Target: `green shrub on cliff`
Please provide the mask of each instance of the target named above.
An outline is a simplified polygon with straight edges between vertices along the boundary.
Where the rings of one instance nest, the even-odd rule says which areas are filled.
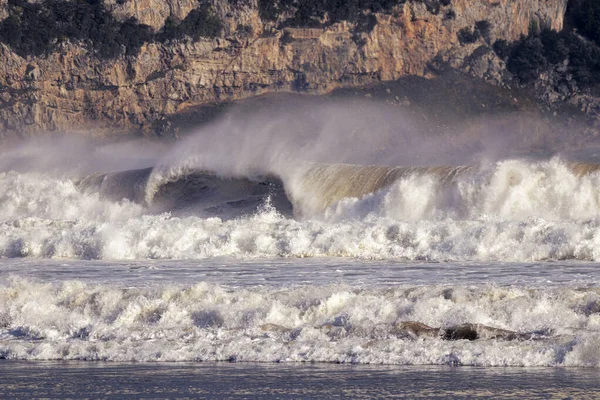
[[[492,25],[489,21],[485,20],[480,20],[475,23],[472,29],[468,27],[463,28],[457,32],[457,37],[461,45],[469,44],[477,42],[481,37],[489,44],[491,40]]]
[[[381,12],[390,12],[394,6],[404,4],[407,0],[258,0],[259,16],[266,21],[279,22],[281,26],[296,27],[317,27],[322,26],[326,15],[328,24],[344,21],[357,22],[364,26],[365,22],[364,18],[365,14]],[[441,8],[451,5],[451,0],[413,0],[424,4],[429,12],[433,14],[438,14]]]
[[[549,71],[567,62],[561,70],[572,77],[581,88],[600,83],[600,48],[588,41],[582,39],[572,32],[558,32],[543,28],[540,32],[533,31],[527,36],[522,36],[520,40],[510,44],[505,41],[497,41],[494,45],[494,49],[499,56],[507,60],[507,68],[522,83],[528,83],[537,79],[541,73]]]
[[[600,0],[570,0],[568,4],[567,16],[580,33],[595,41],[600,46]]]
[[[494,42],[493,47],[494,52],[502,59],[505,61],[509,58],[512,51],[512,46],[507,40],[501,39]]]
[[[168,17],[163,27],[157,36],[158,41],[162,41],[176,39],[180,39],[187,36],[195,40],[205,37],[216,37],[220,35],[223,29],[222,21],[211,11],[210,6],[206,3],[201,3],[200,7],[191,11],[184,20],[177,22],[173,17]]]
[[[327,14],[327,18],[328,23],[333,23],[341,21],[361,22],[365,12],[388,12],[396,5],[404,3],[407,0],[274,0],[258,0],[259,14],[262,19],[266,21],[279,21],[282,26],[297,27],[316,27],[322,25],[322,21]],[[440,0],[421,0],[428,4],[436,4],[439,9]]]
[[[478,30],[474,29],[474,30],[467,27],[465,27],[458,31],[457,36],[459,41],[461,45],[470,44],[475,42],[479,39],[480,35]]]
[[[583,87],[600,83],[600,48],[587,42],[582,40],[574,34],[569,34],[565,36],[565,42],[569,50],[569,70],[577,82]]]
[[[536,79],[541,71],[549,64],[544,55],[544,46],[539,37],[531,35],[523,38],[514,47],[509,57],[507,65],[508,70],[516,76],[521,82],[526,83],[530,82]]]
[[[567,35],[559,33],[550,29],[544,29],[538,35],[543,45],[543,54],[549,64],[558,64],[564,62],[569,56],[570,51],[566,41]]]
[[[522,83],[529,83],[534,81],[543,73],[553,72],[567,81],[571,80],[576,82],[579,89],[600,84],[600,32],[600,0],[569,0],[566,16],[567,22],[563,31],[557,32],[547,27],[540,29],[538,23],[532,23],[529,35],[523,36],[517,41],[510,43],[504,40],[495,41],[493,48],[497,55],[507,61],[507,69]]]
[[[79,41],[85,43],[91,51],[103,58],[111,58],[121,55],[136,55],[143,44],[155,40],[164,41],[188,36],[195,40],[201,37],[214,37],[222,32],[222,23],[211,11],[207,3],[201,2],[198,8],[191,11],[187,17],[179,23],[169,19],[159,34],[155,34],[149,26],[139,23],[134,17],[120,22],[107,10],[102,0],[45,0],[35,3],[25,0],[8,0],[8,17],[0,23],[0,41],[8,45],[18,54],[24,57],[31,55],[37,56],[54,51],[64,41]]]
[[[142,44],[152,38],[151,29],[132,18],[122,22],[116,20],[105,8],[102,2],[95,0],[75,1],[45,0],[40,3],[31,3],[25,0],[9,0],[8,5],[9,17],[0,23],[0,40],[10,46],[21,56],[45,54],[52,51],[62,42],[67,40],[86,41],[101,57],[113,57],[124,52],[128,54],[136,54]]]

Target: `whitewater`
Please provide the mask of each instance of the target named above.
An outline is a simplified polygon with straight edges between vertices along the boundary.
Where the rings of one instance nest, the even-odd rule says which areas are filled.
[[[367,186],[362,183],[355,188],[345,185],[344,179],[355,183],[362,173],[367,179],[374,174],[372,168],[387,170],[383,167],[352,167],[348,165],[312,165],[300,178],[294,177],[290,184],[253,178],[220,178],[203,172],[199,183],[187,172],[166,178],[159,184],[150,170],[143,174],[136,170],[126,173],[97,175],[81,180],[58,178],[43,174],[10,172],[0,173],[0,219],[0,255],[6,258],[21,257],[118,260],[155,259],[203,259],[225,256],[242,259],[257,257],[349,257],[369,260],[378,259],[445,261],[505,261],[516,262],[554,260],[596,261],[599,256],[600,174],[594,164],[585,166],[589,171],[582,173],[580,164],[572,165],[557,158],[547,161],[504,160],[487,166],[408,169],[390,183],[374,182],[373,191],[361,192]],[[147,181],[135,195],[115,201],[115,192],[122,196],[123,187],[132,192],[132,178]],[[167,195],[177,200],[154,198],[149,205],[146,198],[155,196],[161,185],[168,188]]]
[[[72,177],[52,173],[8,171],[0,173],[0,274],[0,358],[30,360],[323,362],[370,364],[512,366],[600,366],[600,287],[598,283],[600,174],[595,164],[574,164],[559,158],[545,160],[508,159],[481,165],[448,167],[396,167],[309,163],[284,172],[264,171],[243,176],[220,176],[215,172],[188,166],[158,167]],[[467,335],[454,337],[462,329],[470,329]]]
[[[600,166],[597,155],[573,157],[552,152],[532,157],[508,137],[505,148],[521,148],[519,154],[499,153],[504,144],[474,145],[472,136],[423,137],[405,115],[382,116],[378,107],[361,111],[358,119],[348,107],[310,107],[296,119],[281,114],[228,116],[173,145],[146,142],[90,143],[69,137],[21,144],[2,152],[0,159],[0,359],[13,360],[66,360],[118,362],[190,362],[209,361],[520,367],[600,367]]]

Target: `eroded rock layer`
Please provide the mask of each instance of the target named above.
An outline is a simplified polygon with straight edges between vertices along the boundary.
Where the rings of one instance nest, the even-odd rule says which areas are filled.
[[[294,28],[292,23],[286,23],[286,13],[274,19],[261,18],[260,2],[256,0],[235,1],[213,0],[209,7],[224,25],[218,37],[198,39],[150,40],[141,45],[136,54],[105,58],[100,57],[84,41],[68,40],[60,43],[54,51],[40,55],[20,55],[8,45],[0,43],[0,132],[4,136],[14,133],[27,135],[43,131],[84,131],[99,135],[113,135],[137,132],[153,134],[157,123],[162,117],[178,113],[192,106],[239,99],[276,91],[300,91],[320,95],[337,88],[394,80],[407,75],[428,76],[433,60],[442,60],[453,65],[464,64],[475,50],[498,39],[514,40],[527,33],[532,21],[561,30],[567,0],[457,0],[436,2],[418,1],[400,1],[391,8],[375,12],[364,10],[369,22],[366,27],[355,21],[339,20],[331,23],[326,12],[315,28]],[[199,4],[192,0],[132,0],[128,1],[106,0],[105,6],[120,22],[132,17],[159,33],[166,22],[183,20]],[[473,67],[481,70],[476,73],[494,79],[495,63],[503,63],[500,59],[491,56]],[[473,31],[481,21],[487,21],[483,34],[470,44],[460,40],[460,32]],[[0,0],[0,19],[8,17],[8,0]]]

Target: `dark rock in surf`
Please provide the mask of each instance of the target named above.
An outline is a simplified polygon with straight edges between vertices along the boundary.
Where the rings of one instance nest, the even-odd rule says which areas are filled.
[[[508,341],[533,339],[536,335],[533,333],[521,333],[488,326],[480,324],[474,324],[468,323],[445,328],[436,328],[428,326],[420,322],[412,321],[407,321],[396,324],[398,332],[411,337],[439,337],[444,340],[454,341],[455,340],[467,340],[472,341],[481,339],[484,340],[503,340]]]

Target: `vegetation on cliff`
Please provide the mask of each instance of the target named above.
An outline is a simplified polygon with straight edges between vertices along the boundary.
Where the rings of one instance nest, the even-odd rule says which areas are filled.
[[[522,83],[526,84],[535,81],[543,73],[558,72],[565,75],[565,79],[569,79],[567,75],[573,79],[581,89],[600,82],[600,49],[595,45],[579,37],[571,32],[558,32],[546,29],[532,31],[528,36],[524,36],[517,42],[509,44],[504,41],[497,41],[494,45],[495,52],[507,61],[507,69]]]
[[[0,131],[36,133],[41,130],[68,130],[97,126],[111,134],[128,130],[147,133],[158,132],[164,117],[211,102],[218,104],[274,91],[303,91],[313,94],[324,93],[339,87],[353,87],[398,79],[407,75],[424,76],[447,65],[496,84],[508,83],[510,76],[503,63],[490,49],[493,40],[512,37],[527,31],[526,21],[531,16],[554,27],[562,26],[565,0],[500,0],[472,3],[468,0],[178,0],[166,2],[143,0],[0,0],[0,51],[5,58],[0,76]],[[549,64],[563,69],[564,49],[558,45],[552,54],[541,39],[533,42],[534,52],[519,50],[511,42],[496,46],[515,70],[534,71],[533,77]],[[584,62],[593,78],[596,68],[582,52],[571,51],[568,47],[567,56]],[[519,66],[517,62],[530,53],[542,56]],[[403,94],[389,101],[404,107]],[[287,27],[311,27],[320,28],[312,30],[281,29]],[[550,92],[547,99],[567,98]],[[455,35],[460,32],[464,46],[460,46]],[[191,40],[202,40],[200,45],[189,45]],[[128,16],[134,16],[150,26],[143,25]],[[149,41],[166,44],[146,46]],[[214,36],[220,40],[200,39]],[[535,38],[539,32],[525,38]],[[29,58],[23,61],[17,54]]]
[[[200,37],[217,37],[222,31],[222,23],[212,12],[208,4],[203,2],[182,21],[177,21],[172,18],[168,18],[162,30],[156,33],[148,26],[140,23],[133,17],[123,21],[117,20],[106,8],[102,0],[45,0],[35,3],[25,0],[8,0],[8,17],[0,22],[0,41],[8,45],[18,54],[24,57],[31,55],[37,56],[54,51],[64,41],[80,41],[102,58],[111,58],[121,55],[136,55],[143,44],[152,41],[165,41],[188,36],[197,41]]]
[[[377,12],[390,12],[394,6],[403,4],[407,0],[258,0],[259,12],[262,19],[266,21],[279,22],[281,27],[320,27],[342,21],[348,21],[352,23],[356,23],[359,30],[369,25],[369,16]],[[440,11],[441,7],[450,5],[451,0],[415,0],[425,4],[429,12],[437,15]]]
[[[600,1],[596,0],[570,0],[567,12],[567,18],[570,19],[573,24],[580,33],[595,41],[600,46]]]
[[[157,40],[162,42],[175,39],[181,39],[187,36],[194,40],[198,40],[203,37],[216,37],[220,35],[223,29],[223,25],[221,21],[212,11],[207,3],[201,3],[199,7],[191,11],[183,21],[178,21],[172,17],[168,17],[163,28],[156,36]]]
[[[460,43],[464,45],[465,44],[472,43],[476,42],[479,38],[483,38],[488,44],[490,40],[491,28],[491,23],[485,20],[482,20],[475,23],[474,29],[464,28],[459,31],[457,35]]]
[[[133,18],[122,21],[115,18],[102,0],[8,0],[7,18],[0,22],[0,41],[11,47],[18,54],[24,57],[44,55],[55,51],[61,43],[68,41],[83,43],[100,58],[113,58],[120,55],[136,55],[144,43],[153,41],[164,42],[188,37],[195,40],[205,37],[218,37],[223,31],[223,24],[207,0],[199,0],[198,5],[183,21],[168,16],[162,29],[157,32]],[[322,27],[342,21],[348,21],[355,24],[355,32],[370,32],[376,24],[374,13],[389,12],[396,6],[403,4],[408,0],[258,0],[259,15],[265,22],[276,22],[279,28],[288,27]],[[430,13],[436,14],[451,4],[451,0],[413,0],[423,3]],[[245,0],[228,0],[234,8]],[[445,15],[451,19],[456,14],[449,8]],[[117,0],[121,3],[126,0]]]
[[[557,32],[545,27],[540,28],[536,24],[532,24],[529,34],[512,43],[502,40],[496,41],[493,46],[495,53],[506,61],[508,70],[523,84],[534,82],[543,74],[553,74],[557,80],[571,91],[592,86],[600,83],[600,49],[598,45],[600,37],[600,3],[596,0],[578,0],[569,2],[568,15],[572,24],[562,31]]]
[[[125,49],[125,54],[135,54],[143,43],[151,39],[152,33],[148,26],[139,24],[135,19],[129,19],[123,22],[117,21],[105,8],[102,2],[97,0],[77,1],[45,0],[39,3],[34,3],[24,0],[9,0],[8,5],[9,16],[0,24],[0,40],[8,45],[21,56],[34,55],[39,55],[53,51],[59,44],[67,40],[84,41],[102,57],[113,57],[121,53]]]

